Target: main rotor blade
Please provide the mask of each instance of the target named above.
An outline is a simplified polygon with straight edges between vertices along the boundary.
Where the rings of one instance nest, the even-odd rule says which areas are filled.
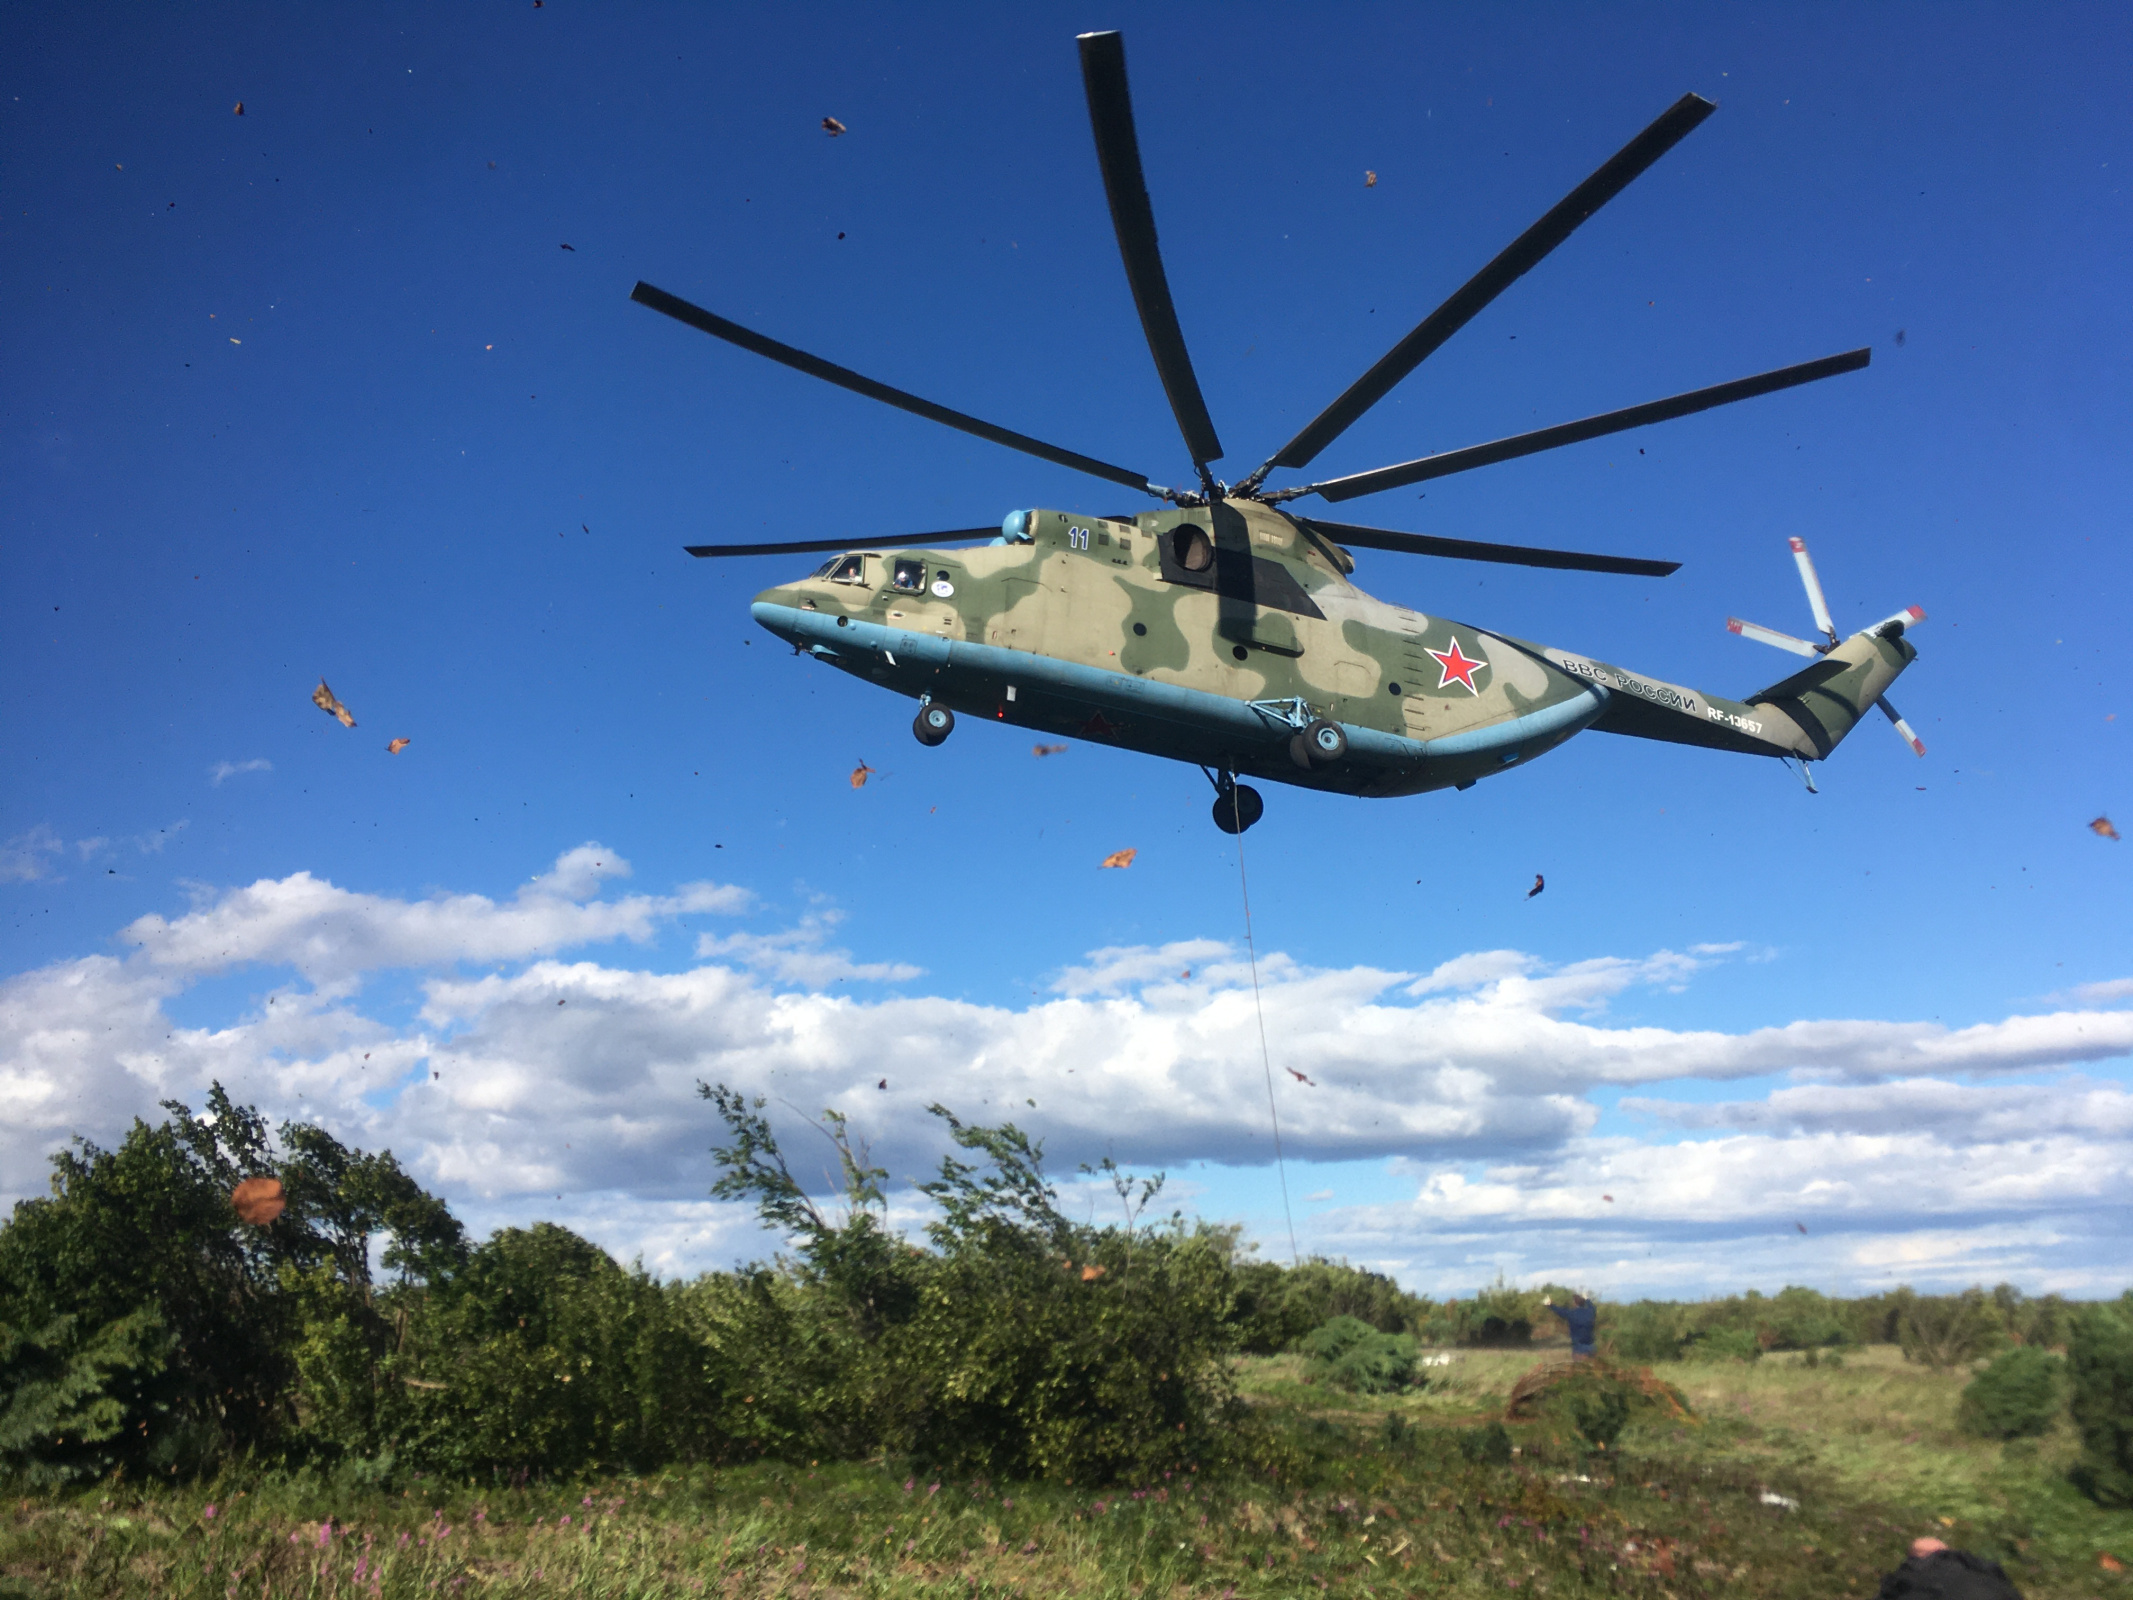
[[[1160,254],[1154,218],[1142,168],[1126,74],[1122,38],[1116,31],[1080,35],[1078,40],[1087,101],[1115,233],[1149,348],[1182,434],[1196,467],[1218,459],[1224,454],[1206,406],[1181,331]]]
[[[1294,519],[1335,543],[1416,554],[1535,567],[1657,577],[1664,577],[1679,569],[1679,562],[1601,555],[1407,533],[1298,517]]]
[[[735,545],[693,545],[683,547],[688,554],[701,558],[753,556],[777,554],[864,551],[876,548],[943,545],[999,538],[997,526],[857,539],[852,538],[792,541]]]
[[[1310,492],[1336,502],[1461,472],[1726,405],[1860,369],[1870,364],[1871,349],[1861,349],[1541,430],[1292,490],[1278,491],[1267,498],[1285,499]]]
[[[1001,445],[1145,492],[1152,491],[1150,480],[1142,473],[1058,447],[909,394],[760,334],[641,281],[632,289],[632,300],[746,350],[851,391]]]
[[[1258,470],[1254,483],[1275,466],[1302,468],[1508,287],[1538,263],[1713,112],[1716,105],[1691,92],[1683,96],[1452,295]]]

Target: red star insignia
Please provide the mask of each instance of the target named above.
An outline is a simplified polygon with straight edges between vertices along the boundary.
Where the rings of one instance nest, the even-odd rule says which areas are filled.
[[[1442,676],[1438,688],[1445,688],[1454,682],[1459,682],[1474,694],[1479,694],[1473,676],[1476,669],[1486,666],[1486,662],[1465,657],[1455,637],[1448,650],[1427,649],[1426,653],[1438,661],[1442,669]]]
[[[1081,736],[1088,738],[1108,738],[1118,730],[1104,718],[1100,711],[1090,717],[1081,728]]]

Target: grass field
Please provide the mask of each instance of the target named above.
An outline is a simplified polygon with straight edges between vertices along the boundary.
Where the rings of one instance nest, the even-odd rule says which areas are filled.
[[[858,1596],[1390,1596],[1501,1593],[1866,1597],[1920,1532],[1998,1557],[2032,1598],[2126,1595],[2133,1514],[2097,1510],[2064,1483],[2071,1435],[2001,1447],[1956,1432],[1954,1406],[1967,1375],[1907,1366],[1893,1348],[1874,1347],[1810,1370],[1796,1357],[1655,1369],[1690,1398],[1695,1420],[1633,1427],[1611,1452],[1588,1453],[1514,1424],[1519,1453],[1507,1465],[1470,1462],[1459,1441],[1501,1414],[1512,1383],[1548,1351],[1461,1352],[1419,1392],[1368,1400],[1312,1386],[1297,1356],[1242,1362],[1239,1377],[1272,1467],[1218,1481],[1193,1473],[1117,1488],[936,1482],[893,1463],[776,1466],[482,1492],[418,1482],[384,1491],[301,1477],[256,1476],[168,1490],[109,1484],[57,1496],[15,1493],[0,1524],[0,1595],[313,1596],[723,1595]]]

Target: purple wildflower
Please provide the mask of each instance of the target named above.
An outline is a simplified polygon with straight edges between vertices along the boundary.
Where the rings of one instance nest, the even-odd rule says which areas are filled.
[[[206,1520],[213,1520],[217,1514],[217,1509],[214,1504],[210,1503],[204,1507],[203,1515]]]

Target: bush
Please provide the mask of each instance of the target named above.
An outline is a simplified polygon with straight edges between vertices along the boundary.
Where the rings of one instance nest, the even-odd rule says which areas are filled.
[[[1641,1301],[1622,1306],[1602,1305],[1596,1331],[1599,1341],[1618,1359],[1641,1364],[1680,1359],[1689,1336],[1687,1308],[1663,1303]]]
[[[2123,1300],[2119,1306],[2101,1305],[2082,1307],[2071,1319],[2067,1363],[2071,1389],[2070,1408],[2082,1442],[2082,1453],[2074,1474],[2076,1482],[2099,1504],[2117,1507],[2133,1506],[2133,1321],[2128,1321]]]
[[[1902,1308],[1897,1321],[1897,1333],[1905,1359],[1937,1368],[1959,1366],[1992,1353],[2007,1342],[1999,1306],[1978,1287],[1955,1296],[1915,1296]]]
[[[1408,1386],[1413,1380],[1417,1357],[1416,1341],[1407,1334],[1386,1334],[1353,1316],[1340,1316],[1330,1319],[1303,1340],[1303,1350],[1313,1358],[1311,1373],[1319,1380],[1351,1392],[1378,1394],[1393,1392]]]
[[[1764,1352],[1756,1333],[1743,1329],[1718,1329],[1698,1335],[1685,1349],[1687,1359],[1706,1362],[1735,1361],[1750,1363],[1760,1360]]]
[[[2026,1346],[2010,1350],[1993,1361],[1964,1388],[1958,1407],[1958,1425],[1976,1437],[2001,1440],[2033,1436],[2045,1432],[2060,1412],[2064,1362],[2042,1350]]]
[[[1508,1465],[1512,1458],[1512,1445],[1508,1432],[1500,1421],[1491,1421],[1483,1427],[1465,1430],[1458,1434],[1458,1450],[1463,1458],[1472,1463],[1499,1466]]]

